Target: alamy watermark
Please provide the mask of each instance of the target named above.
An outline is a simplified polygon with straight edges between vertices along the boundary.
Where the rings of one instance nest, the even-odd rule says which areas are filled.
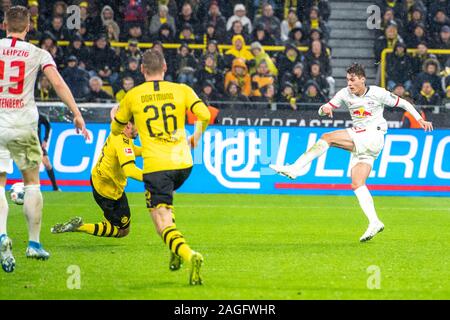
[[[67,29],[72,30],[79,30],[81,27],[81,9],[79,6],[75,5],[72,5],[68,6],[66,11],[67,15],[66,25]]]
[[[369,274],[369,276],[367,279],[367,288],[370,290],[377,290],[381,289],[381,270],[379,266],[375,265],[370,265],[366,270],[367,274]]]
[[[67,268],[66,273],[69,274],[69,275],[66,281],[67,288],[71,290],[77,290],[81,289],[81,270],[79,266],[77,265],[69,265]]]

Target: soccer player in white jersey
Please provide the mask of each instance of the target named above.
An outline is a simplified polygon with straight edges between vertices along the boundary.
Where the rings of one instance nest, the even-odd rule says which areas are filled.
[[[41,69],[52,84],[62,101],[67,105],[74,115],[74,124],[78,132],[82,133],[85,139],[89,138],[83,118],[68,87],[60,75],[50,54],[46,51],[24,41],[29,28],[30,15],[27,8],[20,6],[13,6],[6,13],[4,21],[7,32],[7,37],[0,40],[0,262],[5,272],[12,272],[15,268],[15,260],[12,253],[12,241],[7,235],[7,228],[8,204],[5,194],[6,174],[10,169],[10,159],[14,160],[21,172],[25,188],[25,192],[23,209],[28,225],[29,242],[26,252],[26,257],[44,260],[49,258],[49,253],[44,250],[40,242],[40,235],[43,201],[40,189],[39,168],[41,161],[41,150],[37,134],[38,112],[34,97],[34,88],[37,75]]]
[[[323,134],[316,144],[299,157],[293,165],[270,165],[271,168],[280,174],[292,179],[296,179],[303,167],[327,151],[329,147],[337,147],[351,152],[351,176],[352,182],[351,186],[363,211],[369,220],[369,227],[359,240],[363,242],[368,241],[384,229],[384,225],[378,218],[372,197],[366,185],[366,181],[371,171],[374,161],[380,153],[384,145],[384,136],[387,131],[387,123],[383,116],[384,106],[399,107],[411,113],[425,131],[433,130],[432,123],[425,121],[411,104],[407,101],[378,86],[365,86],[365,72],[363,66],[355,63],[347,69],[347,87],[342,89],[327,103],[321,106],[319,110],[319,115],[333,117],[333,109],[347,106],[352,118],[354,127]]]

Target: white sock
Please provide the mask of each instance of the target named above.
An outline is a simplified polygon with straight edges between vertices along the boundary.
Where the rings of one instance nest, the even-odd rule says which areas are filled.
[[[354,190],[354,192],[357,197],[359,201],[359,203],[364,213],[368,219],[369,221],[369,225],[379,221],[379,219],[377,216],[376,211],[374,205],[373,199],[366,185],[364,185]]]
[[[39,239],[42,217],[43,199],[40,189],[40,185],[28,185],[24,187],[25,191],[23,210],[28,223],[29,237],[29,241],[40,242]]]
[[[292,166],[294,170],[294,171],[299,172],[302,168],[315,159],[320,156],[327,151],[329,147],[328,143],[324,140],[323,139],[319,139],[312,147],[300,156]]]
[[[4,186],[0,186],[0,235],[5,234],[7,234],[7,220],[9,208],[5,193],[5,189]]]

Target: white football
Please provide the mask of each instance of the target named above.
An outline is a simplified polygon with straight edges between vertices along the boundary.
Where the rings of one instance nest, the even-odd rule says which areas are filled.
[[[10,193],[10,197],[12,201],[13,202],[18,205],[23,205],[24,201],[25,190],[24,189],[24,184],[21,182],[17,182],[11,186]]]

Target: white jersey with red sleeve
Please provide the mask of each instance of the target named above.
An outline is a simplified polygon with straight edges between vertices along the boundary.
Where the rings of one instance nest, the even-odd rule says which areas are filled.
[[[340,90],[328,103],[334,108],[339,108],[343,106],[347,106],[353,121],[353,126],[358,128],[375,127],[380,127],[380,129],[386,131],[387,129],[387,123],[383,116],[384,107],[385,105],[393,107],[397,106],[399,102],[399,97],[383,88],[376,86],[368,86],[365,93],[360,96],[353,94],[347,87]]]
[[[39,71],[49,67],[56,67],[55,63],[50,53],[31,44],[16,38],[7,37],[0,40],[0,127],[12,128],[19,127],[31,127],[36,128],[38,121],[38,112],[34,97],[35,82]]]

